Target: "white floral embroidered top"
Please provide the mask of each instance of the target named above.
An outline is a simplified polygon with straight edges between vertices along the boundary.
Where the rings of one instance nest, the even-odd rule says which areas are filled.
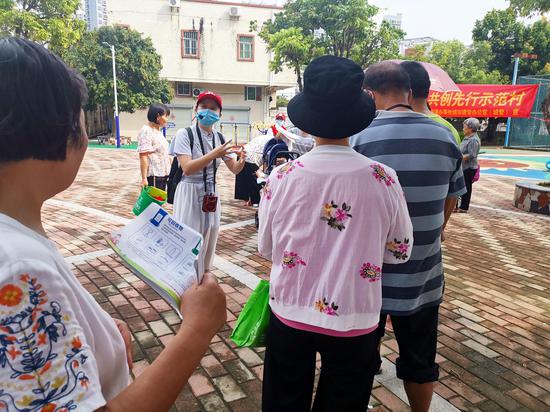
[[[6,215],[0,214],[0,308],[0,411],[93,411],[101,407],[127,387],[130,382],[124,343],[115,323],[80,283],[52,242]]]
[[[163,177],[169,175],[171,166],[171,159],[169,155],[169,145],[162,132],[146,124],[142,128],[138,134],[138,147],[137,149],[139,153],[149,152],[148,161],[149,161],[148,172],[148,176]]]
[[[408,260],[413,243],[412,226],[403,192],[394,171],[359,154],[349,147],[331,145],[317,147],[299,159],[276,168],[270,176],[263,192],[259,210],[259,253],[273,261],[270,283],[270,307],[279,318],[320,328],[343,332],[352,330],[372,328],[378,324],[381,305],[381,263],[402,263]]]

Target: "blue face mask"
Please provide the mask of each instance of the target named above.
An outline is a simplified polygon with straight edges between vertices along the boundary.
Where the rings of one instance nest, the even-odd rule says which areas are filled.
[[[219,121],[220,120],[220,116],[215,112],[209,109],[204,109],[197,112],[197,118],[200,124],[204,126],[210,126]]]

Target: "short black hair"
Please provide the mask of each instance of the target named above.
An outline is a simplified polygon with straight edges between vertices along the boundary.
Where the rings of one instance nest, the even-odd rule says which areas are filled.
[[[363,86],[366,89],[385,94],[391,92],[409,92],[411,87],[409,77],[406,71],[397,63],[389,61],[383,61],[369,66],[365,71],[365,76]]]
[[[43,46],[28,40],[12,37],[0,39],[0,163],[30,159],[59,161],[65,159],[68,144],[81,145],[86,135],[81,120],[81,111],[87,96],[87,89],[83,79],[77,72],[70,68],[58,57]]]
[[[162,104],[153,104],[151,105],[150,105],[148,110],[147,117],[148,121],[153,123],[157,123],[158,117],[159,116],[170,115],[170,110],[166,105]]]
[[[404,61],[399,65],[404,68],[408,75],[409,75],[412,93],[414,98],[421,98],[423,99],[428,98],[431,83],[429,75],[427,71],[422,64],[416,61]]]

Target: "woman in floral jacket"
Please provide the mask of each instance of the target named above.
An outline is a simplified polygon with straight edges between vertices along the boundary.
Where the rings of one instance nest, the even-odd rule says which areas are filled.
[[[273,171],[264,189],[259,212],[259,252],[272,260],[270,292],[271,317],[267,335],[263,389],[263,411],[310,411],[314,381],[317,351],[321,354],[321,373],[313,410],[340,411],[366,411],[374,375],[378,367],[377,338],[374,332],[378,326],[381,304],[381,268],[383,263],[401,263],[408,260],[412,244],[412,227],[403,193],[394,171],[359,154],[349,147],[348,137],[366,128],[374,118],[374,101],[362,90],[363,72],[359,66],[347,59],[325,56],[313,61],[304,73],[305,85],[304,92],[295,97],[288,106],[289,117],[297,127],[316,137],[316,147],[298,160],[282,165]]]

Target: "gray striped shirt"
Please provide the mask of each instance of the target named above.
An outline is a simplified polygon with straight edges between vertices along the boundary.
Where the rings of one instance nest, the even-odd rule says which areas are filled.
[[[378,162],[384,163],[396,171],[405,195],[414,230],[414,244],[410,260],[403,264],[384,264],[382,277],[383,295],[382,312],[395,315],[409,315],[425,307],[439,304],[442,299],[444,281],[440,239],[441,229],[444,222],[444,205],[447,197],[460,196],[466,192],[461,164],[462,156],[449,129],[421,114],[410,112],[396,112],[380,111],[370,126],[360,133],[352,137],[351,144],[356,151]]]

